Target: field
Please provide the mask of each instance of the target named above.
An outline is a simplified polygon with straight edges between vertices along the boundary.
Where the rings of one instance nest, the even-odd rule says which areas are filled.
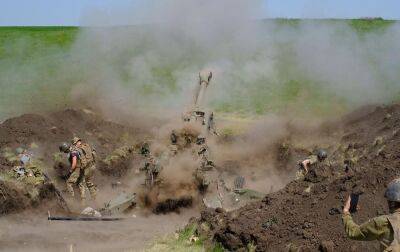
[[[294,58],[297,53],[292,41],[303,23],[314,26],[316,30],[331,29],[340,36],[341,29],[349,28],[354,34],[356,40],[361,41],[372,34],[378,36],[397,23],[379,19],[363,20],[266,20],[261,23],[266,26],[275,25],[273,29],[280,31],[287,30],[293,32],[288,39],[275,42],[272,48],[280,51],[272,56],[273,65],[272,74],[258,72],[252,73],[246,70],[245,62],[269,66],[270,62],[265,62],[259,59],[257,53],[252,51],[247,56],[228,52],[209,51],[209,59],[203,57],[208,55],[207,49],[194,45],[187,45],[187,41],[181,42],[188,47],[176,51],[172,48],[173,56],[158,48],[150,53],[160,54],[151,59],[147,52],[150,46],[158,46],[148,34],[143,34],[143,27],[95,28],[105,33],[95,39],[106,37],[108,33],[116,38],[105,38],[112,41],[102,46],[92,45],[96,40],[85,40],[88,28],[66,27],[0,27],[0,33],[0,119],[28,111],[54,110],[75,103],[71,93],[77,93],[76,89],[85,88],[93,83],[112,75],[111,82],[133,96],[147,97],[146,106],[151,107],[163,101],[169,105],[174,96],[182,95],[185,89],[180,80],[179,72],[188,68],[193,71],[193,77],[200,67],[208,62],[216,62],[227,59],[231,65],[229,70],[224,71],[223,82],[224,96],[217,95],[209,101],[217,112],[243,115],[290,111],[303,114],[328,115],[342,114],[355,104],[360,102],[339,93],[348,90],[320,88],[332,80],[321,80],[304,73]],[[377,81],[384,81],[389,90],[383,96],[385,101],[392,101],[399,98],[398,84],[385,77],[386,73],[372,65],[368,71],[378,71],[373,75],[379,77]],[[381,56],[372,54],[364,57],[371,58],[371,64],[378,64]],[[120,38],[119,30],[128,30],[132,33],[128,38]],[[141,58],[146,63],[145,67],[138,62]],[[104,71],[113,71],[108,75],[102,76]],[[132,70],[136,65],[140,70]],[[172,102],[175,107],[178,102]],[[123,39],[127,41],[125,46]]]
[[[0,226],[8,227],[0,233],[0,246],[8,250],[29,251],[79,250],[92,251],[282,251],[289,248],[310,251],[377,251],[378,243],[354,242],[345,237],[340,216],[344,201],[351,192],[363,193],[360,203],[361,210],[353,215],[358,223],[387,211],[383,192],[387,184],[398,175],[400,103],[400,46],[400,22],[377,18],[349,20],[307,20],[287,19],[263,20],[233,24],[217,23],[213,26],[180,23],[111,27],[0,27]],[[94,181],[98,189],[98,196],[78,202],[78,193],[73,197],[66,192],[66,182],[71,165],[65,153],[59,152],[59,145],[77,136],[96,149],[96,168]],[[46,216],[82,216],[82,208],[89,206],[102,212],[104,218],[109,212],[100,210],[121,194],[135,195],[127,210],[111,214],[123,218],[118,222],[49,222]],[[300,162],[321,149],[327,150],[328,159],[309,170],[303,179],[294,179]],[[202,69],[212,69],[213,75],[203,103],[193,104],[193,92]],[[214,111],[216,129],[193,116]],[[61,206],[59,192],[67,199]],[[180,120],[189,113],[192,120]]]

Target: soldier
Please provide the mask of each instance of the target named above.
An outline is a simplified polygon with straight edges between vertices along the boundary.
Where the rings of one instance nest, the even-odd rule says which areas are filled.
[[[81,200],[85,200],[85,189],[84,182],[81,175],[81,168],[80,151],[74,146],[70,146],[66,143],[63,143],[59,148],[61,152],[67,153],[68,155],[68,159],[71,165],[68,178],[66,182],[67,191],[71,197],[72,198],[74,198],[74,191],[73,186],[77,184],[80,192]]]
[[[81,174],[84,185],[86,185],[90,193],[92,199],[95,200],[97,193],[97,188],[95,184],[93,182],[93,176],[96,168],[95,164],[96,160],[96,154],[95,150],[91,148],[89,144],[85,143],[82,143],[81,139],[77,137],[73,137],[72,143],[75,147],[80,152]]]
[[[158,179],[158,176],[162,169],[162,168],[155,158],[154,158],[152,154],[148,154],[147,159],[147,160],[144,165],[145,166],[139,170],[141,170],[146,172],[145,186],[149,188],[151,188],[156,184],[160,182]]]
[[[320,149],[317,154],[318,155],[312,155],[303,161],[301,162],[299,162],[299,168],[296,174],[296,180],[299,180],[304,179],[305,175],[309,172],[310,168],[314,168],[319,165],[322,164],[327,157],[327,152],[324,150]]]
[[[350,195],[349,196],[343,209],[343,214],[342,218],[347,236],[351,239],[365,241],[377,240],[380,242],[382,251],[400,251],[400,179],[396,179],[389,184],[384,195],[388,203],[389,215],[382,215],[369,220],[359,226],[354,222],[350,213],[351,206],[352,204]]]
[[[176,130],[172,130],[172,132],[170,136],[170,142],[171,140],[170,148],[170,152],[172,156],[175,156],[178,152],[178,136],[175,131]]]
[[[209,116],[208,122],[207,125],[207,130],[208,132],[218,136],[218,131],[217,133],[214,119],[214,115],[212,111]]]
[[[196,140],[196,145],[198,145],[199,149],[197,153],[200,159],[199,167],[196,170],[194,176],[196,181],[197,181],[200,192],[205,192],[209,186],[211,182],[209,178],[209,176],[207,176],[207,171],[213,170],[214,166],[213,162],[209,159],[209,151],[205,141],[205,137],[201,135],[199,135]]]

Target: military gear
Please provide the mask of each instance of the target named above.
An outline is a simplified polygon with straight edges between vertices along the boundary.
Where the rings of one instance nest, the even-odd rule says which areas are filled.
[[[76,149],[78,149],[80,153],[80,165],[81,173],[80,175],[84,185],[86,185],[90,193],[92,199],[96,198],[97,191],[97,187],[96,186],[93,182],[93,176],[96,168],[95,165],[95,151],[91,148],[89,144],[85,143],[82,143],[80,147]],[[85,198],[84,194],[83,198]],[[82,197],[82,193],[81,196]]]
[[[149,187],[150,188],[154,186],[156,184],[160,182],[158,178],[159,173],[161,172],[162,168],[158,162],[156,161],[154,157],[150,156],[145,163],[144,167],[142,168],[141,169],[141,170],[146,172],[145,186]]]
[[[70,145],[64,142],[65,143],[62,143],[59,147],[60,152],[68,153],[70,150]]]
[[[197,85],[194,94],[194,109],[195,113],[202,111],[202,109],[200,109],[203,105],[203,101],[205,97],[205,93],[210,81],[212,77],[212,73],[209,71],[201,71],[199,74],[199,85]],[[203,113],[201,117],[203,120],[204,125],[205,123],[204,116],[204,112],[201,113]]]
[[[203,135],[199,135],[198,137],[197,135],[196,143],[197,145],[201,145],[205,143],[205,137]]]
[[[74,137],[71,142],[74,146],[77,142],[81,141],[82,140],[78,137]]]
[[[83,178],[84,182],[88,189],[91,197],[91,199],[95,200],[97,195],[97,188],[93,181],[94,173],[96,169],[94,164],[91,165],[91,166],[84,169],[83,172]]]
[[[81,158],[81,153],[80,151],[76,146],[72,147],[68,155],[68,159],[70,163],[71,164],[72,164],[73,158],[76,157],[76,166],[69,176],[66,182],[67,191],[72,198],[75,196],[73,186],[77,184],[80,192],[81,200],[85,200],[85,183],[82,171]]]
[[[82,168],[85,169],[95,163],[94,151],[92,149],[89,144],[85,143],[84,143],[79,147],[80,155],[81,153],[80,157]]]
[[[343,214],[342,219],[345,227],[345,231],[348,237],[355,240],[368,241],[374,240],[378,240],[381,245],[382,251],[400,251],[399,243],[400,239],[399,233],[400,221],[400,214],[398,211],[394,213],[389,215],[384,215],[376,217],[360,225],[360,226],[355,223],[349,213]]]
[[[176,145],[178,140],[178,136],[176,135],[175,131],[172,131],[171,135],[170,136],[171,144]]]
[[[207,86],[212,78],[212,72],[210,71],[202,71],[200,72],[199,73],[199,81],[200,85],[204,82],[205,84],[206,82]]]
[[[319,161],[321,161],[327,158],[327,153],[326,151],[321,149],[321,150],[318,151],[317,156]]]
[[[150,147],[148,143],[144,143],[141,147],[140,150],[140,154],[144,155],[146,158],[150,153]]]
[[[388,201],[399,202],[400,202],[400,179],[395,179],[389,184],[385,192],[385,197]]]
[[[109,215],[120,214],[131,208],[136,205],[136,194],[134,193],[131,194],[123,193],[119,195],[114,199],[105,204],[104,208],[103,208],[99,210],[102,215]]]
[[[214,118],[214,115],[212,111],[211,114],[209,116],[207,124],[207,128],[208,132],[210,132],[218,136],[218,132],[217,134]]]
[[[50,216],[50,214],[49,213],[48,220],[51,221],[116,221],[121,220],[124,218],[116,217],[100,217],[82,216]]]

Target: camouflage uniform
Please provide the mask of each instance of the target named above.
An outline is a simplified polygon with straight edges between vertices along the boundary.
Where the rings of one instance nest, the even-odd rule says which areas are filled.
[[[94,173],[96,169],[94,152],[88,144],[84,143],[82,145],[80,149],[81,153],[81,162],[85,157],[85,166],[81,168],[82,172],[82,178],[84,183],[87,187],[90,193],[92,199],[95,199],[96,197],[97,192],[97,188],[95,184],[93,183],[93,179]]]
[[[324,161],[319,161],[317,155],[311,155],[305,160],[310,160],[310,162],[308,166],[308,171],[310,171],[310,169],[314,169],[318,166]],[[305,169],[301,164],[297,172],[296,173],[296,180],[300,180],[304,179],[304,178],[307,173]]]
[[[74,197],[74,191],[73,186],[78,183],[78,187],[80,192],[81,199],[85,199],[85,182],[83,178],[82,179],[81,168],[81,159],[80,155],[81,155],[79,148],[73,147],[68,155],[69,162],[72,164],[72,161],[73,157],[77,157],[77,162],[75,170],[72,172],[66,182],[66,184],[67,190],[71,197]]]
[[[345,231],[348,237],[355,240],[365,241],[378,240],[381,245],[381,250],[386,252],[391,251],[400,251],[400,210],[398,210],[394,213],[389,215],[384,215],[376,217],[366,222],[359,226],[353,220],[349,213],[343,214],[342,219],[345,227]]]
[[[199,149],[198,154],[200,158],[200,164],[199,166],[196,170],[194,176],[200,188],[205,189],[210,185],[211,181],[211,179],[207,175],[207,171],[211,171],[214,166],[213,162],[209,160],[209,155],[208,148],[206,144],[202,144]]]
[[[95,163],[93,162],[85,168],[83,170],[83,180],[87,187],[90,193],[92,199],[95,199],[97,194],[97,188],[93,181],[94,172],[96,169]]]
[[[158,178],[158,174],[159,174],[162,168],[161,167],[152,155],[150,154],[146,161],[144,166],[141,170],[146,172],[146,175],[145,184],[147,187],[151,187],[160,182]]]

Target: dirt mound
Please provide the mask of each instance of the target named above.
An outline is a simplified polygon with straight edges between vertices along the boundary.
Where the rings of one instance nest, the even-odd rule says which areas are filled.
[[[378,242],[357,242],[346,238],[341,220],[341,210],[345,199],[351,192],[362,191],[360,202],[361,210],[354,215],[356,221],[360,223],[379,214],[387,213],[386,204],[383,193],[388,182],[399,176],[399,166],[398,159],[400,155],[400,104],[391,106],[357,111],[342,119],[334,131],[328,132],[341,141],[328,147],[330,155],[329,160],[323,169],[310,173],[304,181],[293,181],[281,190],[267,195],[262,201],[253,203],[233,212],[225,212],[220,209],[204,211],[200,220],[201,226],[209,226],[202,231],[212,240],[220,243],[230,251],[244,250],[249,246],[255,246],[257,251],[282,251],[294,246],[313,251],[333,242],[334,251],[378,251]]]
[[[24,187],[24,180],[14,175],[13,171],[20,165],[17,150],[19,148],[25,149],[32,159],[40,163],[39,171],[49,174],[63,189],[64,185],[62,180],[68,172],[64,155],[58,160],[59,154],[58,147],[60,143],[71,140],[73,136],[78,136],[89,143],[95,148],[99,158],[99,171],[103,173],[100,177],[112,174],[120,174],[117,165],[108,165],[104,162],[109,154],[116,152],[125,146],[133,145],[140,139],[138,135],[139,129],[104,120],[98,115],[88,110],[81,110],[67,109],[63,111],[43,115],[27,114],[14,118],[9,119],[0,124],[0,174],[1,182],[0,187],[1,197],[1,215],[23,209],[27,207],[38,205],[41,200],[50,198],[54,195],[46,183],[38,184],[32,183],[38,195],[33,198],[27,192],[31,191],[27,183]],[[124,171],[128,169],[125,161]],[[132,159],[124,156],[128,161]],[[127,149],[131,153],[132,149]]]

